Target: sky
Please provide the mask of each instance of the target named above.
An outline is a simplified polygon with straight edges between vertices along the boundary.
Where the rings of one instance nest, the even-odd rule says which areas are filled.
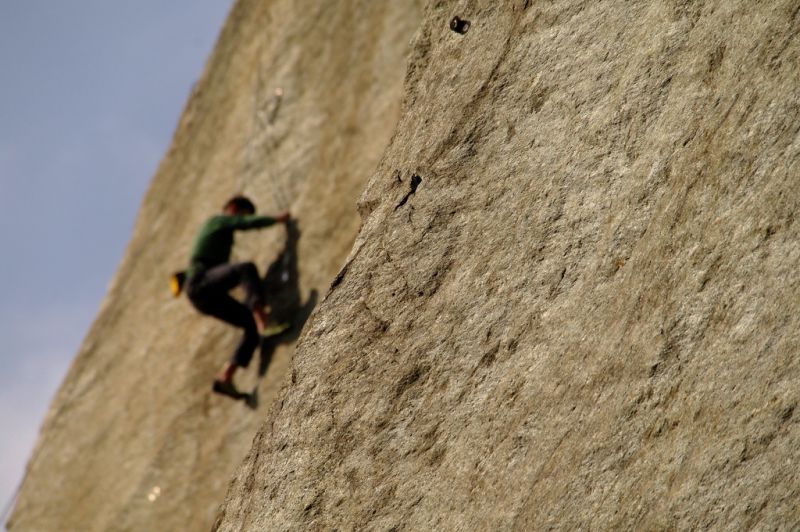
[[[230,7],[232,0],[70,0],[1,0],[0,5],[0,291],[0,513],[4,510],[20,482],[47,407],[97,312],[101,300],[126,247],[142,197],[169,142],[193,83],[198,79]]]

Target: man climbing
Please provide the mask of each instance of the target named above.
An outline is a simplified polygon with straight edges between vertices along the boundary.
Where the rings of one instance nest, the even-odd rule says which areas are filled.
[[[256,216],[254,204],[245,196],[234,196],[224,205],[222,214],[213,216],[204,223],[194,241],[189,267],[186,273],[186,293],[193,306],[202,313],[214,317],[243,330],[244,334],[230,361],[225,364],[214,381],[213,388],[215,392],[237,398],[243,397],[234,386],[233,377],[238,367],[247,367],[258,344],[269,315],[264,308],[261,281],[257,268],[252,262],[229,263],[235,231],[265,228],[276,223],[286,223],[289,219],[289,213],[285,211],[274,217]],[[231,297],[228,292],[239,285],[244,287],[246,295],[244,304]]]

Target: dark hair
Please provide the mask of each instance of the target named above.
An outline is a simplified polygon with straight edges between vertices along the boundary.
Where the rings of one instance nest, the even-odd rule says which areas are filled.
[[[256,210],[255,206],[250,199],[244,196],[239,195],[231,198],[225,203],[224,210],[232,206],[236,208],[237,211],[242,212],[247,212],[251,214],[255,214]]]

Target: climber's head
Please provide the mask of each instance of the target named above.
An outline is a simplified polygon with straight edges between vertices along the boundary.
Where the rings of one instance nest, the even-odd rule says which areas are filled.
[[[251,215],[256,213],[256,209],[251,200],[244,196],[239,195],[231,198],[227,201],[223,208],[223,211],[228,214],[235,215]]]

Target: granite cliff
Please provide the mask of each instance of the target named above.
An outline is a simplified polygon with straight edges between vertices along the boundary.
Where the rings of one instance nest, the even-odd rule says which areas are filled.
[[[302,336],[292,365],[292,379],[271,410],[231,488],[217,530],[320,529],[432,530],[793,529],[800,527],[798,459],[800,455],[800,223],[800,4],[796,1],[520,1],[429,1],[412,47],[401,118],[391,143],[359,202],[364,225],[347,260]],[[455,16],[470,23],[465,34],[449,29]]]
[[[133,239],[103,308],[48,415],[12,523],[18,529],[53,529],[60,519],[91,529],[309,530],[792,529],[800,528],[800,450],[800,225],[795,217],[800,205],[800,4],[796,1],[587,0],[429,1],[424,5],[343,0],[335,2],[238,2],[148,194]],[[295,344],[280,345],[260,386],[261,405],[256,416],[207,394],[207,381],[234,336],[162,297],[164,266],[181,260],[194,226],[236,186],[264,201],[264,211],[290,205],[298,217],[296,308],[303,317],[320,298]],[[285,238],[277,231],[242,244],[266,265],[279,254]],[[145,374],[143,362],[170,355]]]

